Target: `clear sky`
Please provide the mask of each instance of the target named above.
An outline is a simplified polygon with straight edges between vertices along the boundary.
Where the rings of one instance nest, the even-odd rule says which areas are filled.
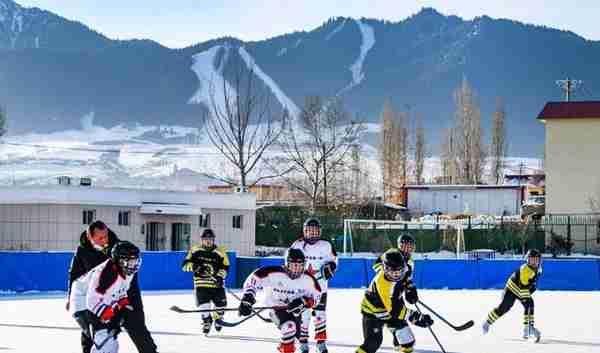
[[[432,7],[444,14],[455,15],[468,19],[485,14],[494,18],[507,18],[523,22],[570,30],[588,39],[600,40],[600,26],[598,22],[600,14],[600,0],[384,0],[190,0],[15,0],[23,6],[44,8],[67,18],[81,22],[113,39],[145,38],[154,40],[170,47],[182,47],[222,36],[233,36],[243,40],[259,40],[298,30],[309,30],[317,27],[331,17],[340,16],[373,18],[399,21],[417,12],[423,7]]]

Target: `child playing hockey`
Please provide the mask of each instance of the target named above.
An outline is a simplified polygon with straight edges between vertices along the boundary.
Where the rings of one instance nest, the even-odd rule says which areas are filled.
[[[487,319],[483,325],[483,333],[487,334],[492,324],[511,309],[517,299],[520,301],[524,308],[524,320],[523,339],[532,339],[536,342],[539,342],[541,335],[540,331],[534,326],[534,303],[532,295],[536,290],[537,281],[542,273],[541,260],[541,253],[537,250],[532,249],[526,254],[527,263],[524,264],[511,275],[507,282],[500,305],[489,313]]]
[[[333,247],[330,242],[321,238],[321,225],[318,219],[314,218],[308,218],[305,222],[303,228],[303,237],[292,244],[291,248],[296,249],[300,249],[305,255],[308,267],[307,271],[318,279],[322,292],[320,301],[312,311],[312,316],[314,317],[315,337],[319,353],[328,353],[326,343],[327,339],[326,322],[327,290],[328,282],[334,275],[337,268],[337,255]],[[309,353],[308,336],[311,317],[311,310],[306,310],[302,316],[300,340],[300,349],[301,353]]]
[[[215,245],[215,233],[210,229],[205,229],[201,236],[200,246],[193,246],[188,253],[186,258],[183,263],[182,267],[183,271],[189,272],[193,272],[195,292],[196,304],[200,309],[211,309],[211,301],[217,309],[226,307],[227,303],[224,283],[229,267],[229,261],[225,249]],[[208,334],[215,319],[215,330],[220,331],[222,327],[216,321],[223,316],[224,311],[216,311],[214,317],[209,313],[202,313],[203,329],[203,333]]]
[[[356,353],[375,353],[381,346],[383,339],[383,327],[387,326],[394,338],[399,352],[408,353],[412,352],[415,344],[415,339],[408,322],[420,327],[426,328],[432,325],[433,321],[429,315],[407,308],[404,303],[403,296],[406,280],[409,270],[404,257],[399,251],[388,251],[382,256],[381,269],[373,279],[365,293],[361,306],[363,332],[364,340],[363,344],[357,349]]]
[[[116,336],[120,330],[121,322],[125,310],[132,310],[127,293],[134,275],[138,271],[141,264],[140,252],[138,248],[130,242],[123,241],[116,244],[111,251],[111,257],[97,266],[81,277],[74,281],[70,295],[70,311],[87,336],[93,340],[92,353],[117,353],[119,346]]]
[[[261,290],[265,291],[266,297],[264,305],[281,307],[270,312],[271,318],[281,333],[281,340],[277,350],[282,353],[295,353],[295,342],[300,336],[301,315],[305,310],[313,308],[318,301],[321,294],[321,290],[319,284],[314,277],[305,271],[306,260],[302,251],[298,249],[289,249],[287,253],[284,266],[271,266],[260,268],[252,273],[246,280],[244,284],[244,292],[239,308],[239,316],[247,316],[252,314],[252,308],[256,301],[256,293]]]

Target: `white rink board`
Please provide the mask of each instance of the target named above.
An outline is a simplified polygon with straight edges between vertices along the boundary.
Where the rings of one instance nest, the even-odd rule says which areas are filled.
[[[471,319],[475,320],[476,326],[461,333],[454,332],[437,319],[433,328],[448,352],[461,353],[600,353],[600,292],[548,292],[540,291],[534,294],[537,326],[542,332],[542,342],[537,344],[522,341],[520,337],[522,330],[522,308],[519,303],[493,326],[489,336],[481,336],[480,325],[490,309],[499,304],[501,291],[463,291],[421,290],[420,295],[421,299],[455,323],[462,323]],[[178,314],[167,310],[173,304],[192,309],[194,302],[191,291],[187,292],[153,292],[144,294],[144,299],[147,322],[161,353],[201,353],[276,352],[277,329],[255,318],[235,328],[225,328],[211,338],[204,337],[200,332],[200,320],[197,314]],[[36,296],[0,297],[0,351],[9,353],[80,352],[79,333],[75,323],[64,309],[65,302],[63,295],[42,295]],[[331,290],[328,299],[330,352],[353,352],[362,341],[360,306],[363,290]],[[414,328],[417,341],[416,352],[428,353],[441,351],[426,329]],[[122,353],[136,353],[135,349],[126,333],[122,333],[119,339]],[[386,331],[381,352],[391,352],[391,337]],[[236,320],[237,314],[229,313],[227,317],[229,321]],[[229,297],[230,306],[239,303],[234,298]]]

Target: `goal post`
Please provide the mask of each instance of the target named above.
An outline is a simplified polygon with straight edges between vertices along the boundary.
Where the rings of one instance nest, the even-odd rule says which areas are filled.
[[[456,258],[459,259],[466,250],[465,246],[464,231],[465,226],[461,220],[441,220],[437,222],[396,221],[392,220],[360,219],[344,219],[343,252],[344,256],[351,256],[355,253],[354,242],[354,230],[356,229],[387,232],[387,236],[391,232],[395,237],[404,232],[415,233],[421,231],[441,231],[445,233],[455,233],[455,238],[452,245],[454,246]],[[419,242],[419,238],[415,237],[415,241]]]

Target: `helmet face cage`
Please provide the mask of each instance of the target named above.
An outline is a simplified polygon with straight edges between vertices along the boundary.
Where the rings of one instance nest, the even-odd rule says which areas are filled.
[[[539,253],[535,252],[529,252],[527,256],[527,264],[532,267],[534,268],[538,268],[540,266],[541,262],[541,257]]]
[[[321,235],[321,226],[317,225],[308,224],[303,227],[303,236],[305,240],[309,243],[314,243],[320,239]]]
[[[387,266],[384,262],[383,268],[385,277],[391,281],[396,282],[400,281],[405,275],[407,271],[407,270],[406,266],[400,267],[393,267]]]
[[[200,239],[202,247],[206,247],[209,248],[214,246],[215,244],[215,238],[213,237],[203,237]]]
[[[406,235],[403,235],[398,238],[398,243],[397,245],[400,250],[404,253],[410,254],[414,251],[415,247],[414,239],[410,236]]]
[[[295,259],[290,261],[290,260],[286,261],[286,269],[290,277],[294,279],[299,277],[304,273],[305,269],[305,261],[301,260],[297,260]]]
[[[134,255],[130,256],[123,256],[119,257],[118,262],[119,266],[123,272],[127,275],[132,275],[138,272],[140,267],[141,267],[142,260],[139,256],[135,256]]]

